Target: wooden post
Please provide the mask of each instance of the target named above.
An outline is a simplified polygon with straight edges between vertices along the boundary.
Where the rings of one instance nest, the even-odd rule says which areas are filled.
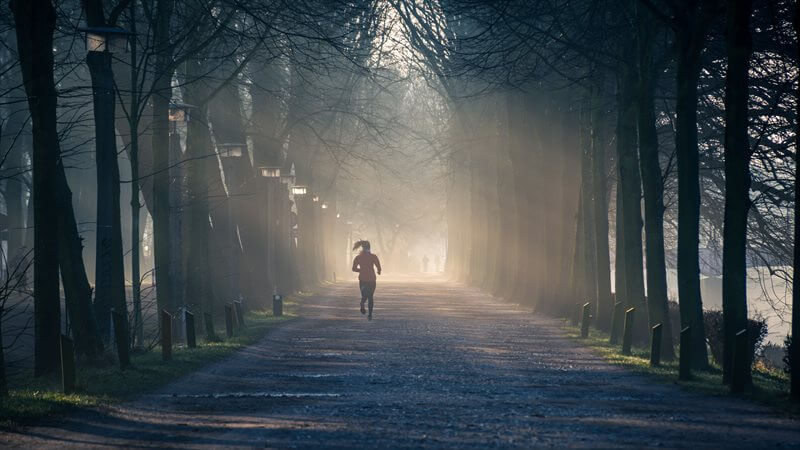
[[[234,320],[233,311],[232,305],[230,303],[226,303],[224,307],[225,313],[226,335],[228,338],[233,337]]]
[[[206,338],[208,341],[212,341],[217,340],[217,338],[214,327],[213,318],[210,313],[204,313],[204,319]]]
[[[612,314],[611,329],[609,343],[613,345],[617,344],[619,337],[622,319],[622,307],[623,303],[620,301],[615,302]]]
[[[184,313],[186,331],[187,343],[187,348],[196,348],[196,332],[195,327],[194,314],[187,310],[185,310]]]
[[[162,359],[165,361],[170,361],[172,354],[172,315],[166,310],[162,310],[161,315],[161,337]]]
[[[587,303],[583,304],[582,309],[581,334],[581,338],[588,338],[590,322],[591,318],[591,303],[587,302]]]
[[[679,373],[679,379],[683,380],[687,380],[691,379],[691,327],[687,326],[681,330],[680,335]]]
[[[75,371],[74,350],[73,341],[68,337],[60,334],[60,355],[61,363],[62,389],[65,394],[68,394],[74,392],[75,386]]]
[[[750,360],[747,330],[743,329],[735,334],[733,358],[731,366],[731,383],[730,387],[731,393],[740,393],[744,391],[747,385],[746,372],[747,374],[747,365],[751,364]]]
[[[242,302],[240,301],[234,301],[233,303],[235,311],[237,322],[239,327],[244,328],[246,327],[243,314],[243,309]]]
[[[124,369],[130,366],[129,340],[125,317],[119,312],[112,308],[111,312],[112,316],[117,351],[120,367]]]
[[[651,334],[651,342],[650,361],[650,365],[653,367],[659,366],[661,359],[661,349],[663,329],[661,322],[652,327]]]
[[[283,307],[282,296],[277,294],[273,296],[273,316],[277,317],[282,316],[282,311]]]
[[[625,317],[623,335],[622,354],[627,355],[631,355],[631,350],[633,335],[635,307],[631,307],[625,311]]]

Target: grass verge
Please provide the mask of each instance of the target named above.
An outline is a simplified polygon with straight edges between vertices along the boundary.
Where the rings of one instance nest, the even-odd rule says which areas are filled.
[[[216,342],[206,342],[201,339],[196,348],[173,347],[172,361],[162,361],[160,345],[149,351],[131,354],[132,367],[122,371],[117,364],[78,367],[76,371],[76,393],[67,394],[61,393],[60,376],[45,377],[33,379],[14,380],[8,397],[0,400],[0,428],[13,429],[69,410],[76,407],[90,407],[120,402],[142,393],[155,390],[174,380],[221,359],[257,341],[278,324],[295,318],[293,311],[294,302],[289,299],[284,299],[284,316],[276,317],[266,311],[252,311],[245,314],[246,328],[238,330],[234,337]]]
[[[650,353],[649,348],[632,347],[631,355],[622,355],[621,345],[609,345],[609,334],[595,329],[590,330],[589,338],[584,339],[580,337],[580,329],[566,324],[565,329],[569,337],[594,350],[610,363],[624,367],[629,370],[651,376],[662,382],[676,384],[691,390],[715,396],[733,396],[760,403],[795,415],[800,413],[800,405],[793,404],[789,398],[789,377],[781,371],[756,364],[753,369],[753,388],[747,392],[734,395],[729,392],[728,386],[722,383],[722,372],[721,367],[712,362],[709,371],[693,371],[691,380],[678,380],[679,367],[677,358],[673,361],[663,361],[659,367],[650,367]]]

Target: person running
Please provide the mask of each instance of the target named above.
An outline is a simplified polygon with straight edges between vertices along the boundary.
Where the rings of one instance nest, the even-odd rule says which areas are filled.
[[[369,310],[368,319],[372,321],[372,316],[374,301],[373,297],[376,286],[376,278],[375,268],[377,268],[377,274],[380,275],[382,270],[378,257],[370,252],[370,241],[360,240],[354,244],[353,251],[360,247],[362,250],[354,259],[352,268],[353,272],[359,273],[359,284],[361,295],[361,303],[360,308],[362,315],[366,314],[365,305],[367,301]]]

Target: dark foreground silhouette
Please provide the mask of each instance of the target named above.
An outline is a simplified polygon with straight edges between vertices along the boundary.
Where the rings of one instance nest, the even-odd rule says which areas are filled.
[[[383,280],[372,323],[360,316],[354,280],[340,283],[311,298],[305,298],[300,309],[305,318],[285,324],[255,346],[128,404],[82,412],[18,433],[0,435],[0,443],[56,447],[86,445],[159,446],[232,446],[445,447],[617,446],[714,447],[750,447],[791,446],[800,444],[800,423],[763,407],[735,399],[703,396],[611,366],[573,341],[564,338],[557,322],[538,317],[473,290],[428,278],[421,280]]]

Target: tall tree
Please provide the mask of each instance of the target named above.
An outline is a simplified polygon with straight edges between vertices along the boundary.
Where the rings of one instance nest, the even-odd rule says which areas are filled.
[[[53,36],[56,20],[56,9],[50,0],[12,0],[9,5],[13,13],[16,27],[18,52],[33,128],[34,275],[34,375],[39,376],[55,371],[58,366],[58,354],[60,330],[60,301],[58,263],[58,200],[56,196],[58,167],[60,163],[60,148],[56,118],[57,100],[54,78]]]
[[[623,301],[626,307],[636,307],[639,312],[643,310],[644,301],[643,258],[642,252],[641,183],[636,137],[636,105],[637,65],[635,49],[635,39],[627,40],[623,39],[619,48],[621,60],[617,72],[617,124],[616,129],[618,173],[619,171],[618,198],[622,201],[616,205],[621,211],[622,224],[624,235],[624,286],[617,286],[617,293],[622,292],[622,300],[618,296],[618,301]],[[618,263],[617,270],[621,269]]]
[[[746,268],[747,218],[751,203],[750,196],[751,179],[750,168],[751,150],[748,136],[749,62],[752,51],[752,42],[750,28],[750,18],[752,14],[752,0],[728,0],[727,5],[726,38],[728,59],[725,90],[725,140],[724,147],[725,169],[725,201],[723,233],[723,316],[724,336],[723,359],[723,380],[729,382],[732,392],[740,392],[752,384],[750,356],[734,354],[737,333],[747,328]]]
[[[215,294],[220,292],[214,290],[210,265],[210,240],[209,201],[210,187],[216,180],[210,176],[212,167],[219,173],[218,164],[212,145],[207,117],[208,109],[207,105],[210,89],[207,81],[197,78],[203,73],[207,73],[208,68],[204,61],[208,61],[207,54],[201,54],[194,58],[188,59],[185,63],[186,80],[193,80],[184,87],[184,98],[196,106],[192,120],[188,122],[187,131],[186,156],[188,160],[187,186],[188,194],[184,210],[188,212],[188,230],[186,242],[187,248],[186,277],[186,303],[193,311],[213,314]],[[206,330],[209,338],[213,338],[213,330]]]
[[[719,0],[678,0],[666,2],[667,12],[660,9],[651,0],[640,0],[657,17],[669,25],[674,33],[676,57],[676,83],[675,140],[678,180],[678,246],[677,269],[681,327],[691,327],[692,354],[692,366],[697,369],[706,369],[708,364],[700,283],[699,251],[700,203],[699,152],[697,130],[698,85],[703,51],[706,47],[710,27],[719,12]]]
[[[594,252],[596,276],[596,295],[598,304],[596,310],[596,323],[600,329],[609,330],[611,326],[613,303],[611,292],[611,285],[609,243],[609,229],[608,178],[606,167],[606,145],[604,133],[605,127],[604,117],[605,113],[602,103],[602,91],[604,80],[602,69],[595,67],[592,86],[591,109],[591,157],[593,190],[593,222],[596,248]]]
[[[650,327],[662,324],[662,356],[666,359],[674,359],[674,350],[668,303],[664,238],[664,184],[659,158],[659,145],[656,127],[655,106],[655,87],[659,66],[654,62],[655,56],[654,42],[658,25],[647,9],[638,4],[637,13],[638,79],[637,108],[639,153],[644,203],[646,266],[646,275],[648,299],[648,315]]]
[[[105,338],[109,339],[111,307],[122,313],[127,325],[127,313],[124,278],[124,266],[120,209],[120,178],[116,144],[117,138],[114,125],[115,115],[116,90],[112,68],[112,48],[108,41],[102,51],[89,50],[86,60],[92,80],[95,139],[96,150],[97,200],[95,279],[95,307],[100,331]],[[128,0],[123,0],[111,10],[110,19],[106,18],[103,8],[103,2],[99,0],[82,0],[88,26],[92,28],[107,28],[115,26],[116,19],[127,6]]]
[[[794,160],[795,166],[794,187],[794,237],[792,290],[791,343],[789,356],[790,364],[791,399],[795,402],[800,402],[800,338],[800,289],[800,279],[797,275],[800,271],[800,189],[797,188],[800,184],[800,165],[800,85],[796,90],[795,107],[796,111],[795,124],[795,145]],[[797,38],[797,56],[798,66],[800,66],[800,1],[796,1],[795,6],[795,12],[793,20],[793,25]]]
[[[152,127],[153,173],[152,192],[153,204],[151,210],[154,234],[155,271],[157,286],[156,294],[158,310],[166,309],[171,311],[175,308],[177,299],[171,298],[172,280],[172,264],[170,217],[170,195],[169,150],[170,145],[169,126],[169,107],[172,95],[173,55],[173,47],[170,40],[171,20],[175,4],[175,0],[158,0],[155,8],[154,23],[152,27],[155,57],[152,102]]]

